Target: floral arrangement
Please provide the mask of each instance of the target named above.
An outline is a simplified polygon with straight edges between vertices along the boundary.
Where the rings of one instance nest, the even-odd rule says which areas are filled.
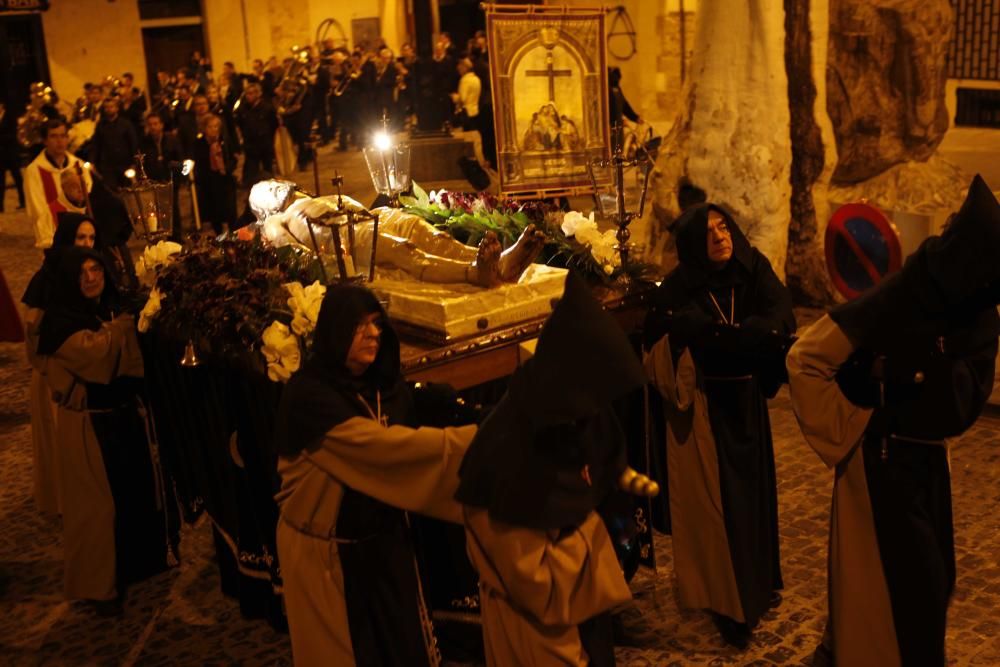
[[[457,193],[444,190],[427,193],[414,182],[412,197],[402,196],[399,201],[406,211],[421,217],[439,229],[446,231],[458,240],[469,245],[476,245],[488,231],[493,231],[505,247],[511,245],[530,223],[546,233],[547,241],[540,260],[551,265],[577,269],[605,282],[610,282],[625,273],[635,278],[649,278],[655,271],[650,265],[634,261],[621,268],[614,228],[600,233],[592,212],[588,218],[575,211],[563,212],[551,204],[539,201],[523,202],[486,193]]]
[[[263,347],[261,351],[266,360],[268,377],[273,381],[287,382],[291,375],[299,368],[303,351],[311,347],[312,338],[318,319],[320,307],[327,288],[316,280],[306,288],[299,282],[286,283],[282,286],[291,296],[286,302],[292,313],[291,325],[278,320],[273,321],[262,334]]]
[[[174,255],[181,252],[183,247],[178,243],[170,241],[161,241],[156,244],[145,248],[143,254],[136,263],[135,267],[137,276],[142,284],[148,287],[154,283],[158,271],[172,261]]]
[[[318,268],[312,255],[291,246],[274,248],[257,239],[253,241],[203,239],[183,251],[169,254],[170,260],[156,262],[159,250],[142,259],[146,267],[155,266],[153,285],[140,317],[139,329],[144,332],[155,328],[178,340],[192,340],[200,352],[216,355],[258,368],[267,363],[269,376],[274,380],[290,376],[300,362],[274,336],[281,328],[270,329],[276,323],[290,330],[290,334],[308,341],[314,328],[324,288],[316,281]],[[287,374],[269,369],[272,362],[287,370]],[[263,356],[248,354],[260,347]],[[271,331],[265,341],[265,331]]]

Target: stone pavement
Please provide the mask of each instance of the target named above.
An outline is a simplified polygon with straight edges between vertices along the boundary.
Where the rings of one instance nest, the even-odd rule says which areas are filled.
[[[130,589],[124,616],[115,620],[99,619],[78,604],[64,602],[61,591],[61,541],[58,519],[40,516],[30,496],[31,462],[27,391],[29,371],[20,346],[0,343],[0,665],[290,665],[289,640],[262,621],[243,620],[236,602],[221,595],[209,526],[203,521],[182,531],[182,566]],[[642,571],[633,582],[635,601],[623,610],[625,637],[617,653],[619,665],[806,665],[825,625],[825,569],[831,475],[804,443],[784,391],[770,404],[776,451],[783,570],[786,586],[783,604],[764,618],[749,649],[741,653],[722,645],[705,613],[677,609],[671,569],[669,537],[657,539],[658,572]],[[1000,420],[987,415],[953,445],[952,454],[958,585],[949,616],[948,647],[949,665],[1000,665],[1000,622],[996,618],[1000,592]],[[0,215],[0,265],[17,299],[42,258],[33,247],[29,222],[23,212]],[[359,154],[325,156],[320,160],[327,174],[336,164],[358,190],[346,190],[364,202],[375,193],[359,191],[367,181]],[[12,212],[17,199],[8,191],[7,210]]]

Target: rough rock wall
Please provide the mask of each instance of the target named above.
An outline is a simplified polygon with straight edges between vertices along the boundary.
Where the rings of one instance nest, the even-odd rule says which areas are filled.
[[[827,79],[828,109],[836,135],[839,159],[833,179],[837,184],[856,183],[880,174],[894,165],[907,161],[928,159],[940,143],[949,125],[944,94],[946,80],[945,57],[953,30],[952,11],[948,0],[830,0],[830,26],[829,65]]]
[[[781,0],[761,0],[757,2],[702,2],[699,6],[694,57],[679,118],[664,143],[651,186],[654,209],[658,220],[672,220],[677,214],[676,188],[679,179],[685,177],[706,191],[710,200],[729,206],[751,241],[770,258],[776,272],[783,277],[788,236],[791,151],[788,96],[784,62],[784,8]],[[663,223],[650,225],[647,247],[651,261],[668,261],[668,233]]]

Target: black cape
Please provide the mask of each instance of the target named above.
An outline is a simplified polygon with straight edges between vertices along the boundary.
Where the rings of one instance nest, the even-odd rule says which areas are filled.
[[[750,245],[727,210],[709,203],[689,208],[676,222],[675,231],[680,264],[657,289],[645,326],[646,345],[651,346],[675,325],[675,313],[694,313],[694,317],[713,321],[688,342],[696,365],[698,386],[707,398],[709,418],[716,446],[724,518],[736,582],[747,624],[752,628],[769,606],[771,592],[782,587],[773,445],[766,399],[775,395],[785,378],[784,357],[796,327],[790,294],[774,273],[766,257]],[[733,242],[733,256],[722,270],[713,270],[707,256],[707,218],[713,209],[725,217]],[[733,316],[732,324],[723,324],[719,311]],[[670,350],[677,360],[684,348]],[[666,480],[666,471],[658,471],[657,476]]]

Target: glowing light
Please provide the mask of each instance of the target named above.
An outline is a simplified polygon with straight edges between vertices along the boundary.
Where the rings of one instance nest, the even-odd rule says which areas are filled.
[[[136,172],[134,168],[129,168],[125,170],[124,174],[128,179],[133,180],[134,180],[136,176]]]
[[[192,172],[194,168],[194,161],[191,159],[187,159],[183,161],[182,172],[182,176],[189,176]]]
[[[374,135],[374,146],[381,151],[389,150],[392,146],[391,139],[387,132],[379,132]]]
[[[83,164],[83,168],[84,168],[91,171],[92,167],[91,163],[87,162],[84,162]]]

